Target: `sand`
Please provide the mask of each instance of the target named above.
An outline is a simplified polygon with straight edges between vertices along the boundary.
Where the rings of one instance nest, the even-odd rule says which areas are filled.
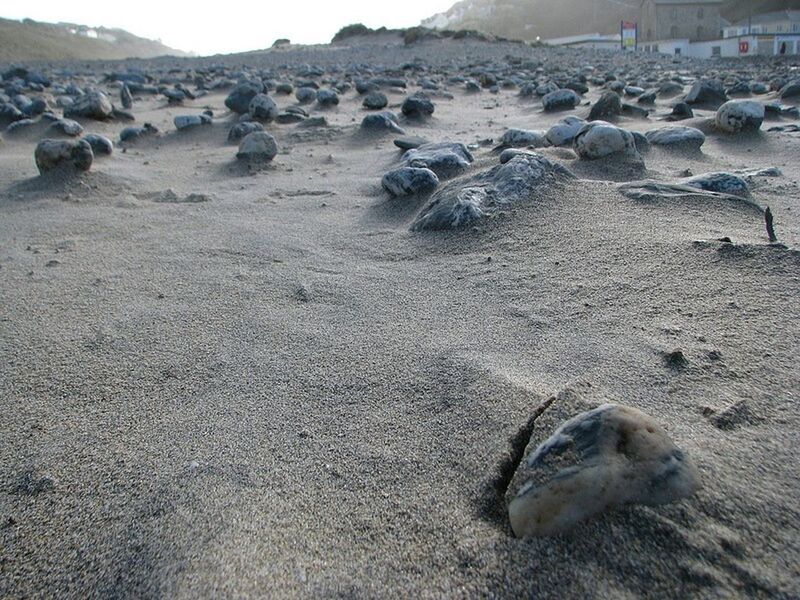
[[[653,149],[645,158],[648,178],[674,180],[691,172],[780,167],[783,177],[761,179],[753,194],[759,205],[772,207],[780,245],[769,245],[760,214],[738,203],[683,198],[641,203],[622,197],[616,186],[628,174],[578,162],[568,150],[543,150],[580,176],[466,231],[413,233],[408,229],[424,200],[390,200],[380,187],[380,177],[400,159],[391,136],[367,140],[358,134],[362,100],[351,90],[325,115],[332,126],[315,130],[269,124],[281,150],[269,168],[250,173],[235,162],[222,91],[175,109],[147,96],[133,106],[138,122],[153,121],[166,135],[96,161],[89,173],[73,179],[38,175],[32,158],[36,139],[4,140],[0,156],[0,597],[118,598],[275,597],[788,598],[800,595],[799,420],[800,167],[798,134],[766,133],[744,139],[710,135],[699,157]],[[704,488],[689,499],[661,507],[632,506],[595,518],[571,533],[546,538],[515,540],[493,486],[517,432],[544,401],[558,393],[631,405],[653,416],[698,465]],[[437,98],[433,119],[405,130],[437,141],[498,140],[506,127],[542,128],[569,114],[588,115],[588,106],[551,115],[513,90],[469,95],[454,87],[452,99]],[[273,65],[378,60],[399,65],[419,55],[432,63],[530,53],[525,46],[450,41],[405,47],[368,46],[286,50],[206,61]],[[215,111],[215,124],[196,132],[175,133],[171,118],[208,107]],[[750,415],[722,429],[710,418],[743,401]],[[474,171],[497,163],[488,144],[475,151]],[[117,138],[121,124],[84,122],[88,130]],[[621,125],[643,132],[662,123],[623,119]],[[664,359],[679,347],[688,363],[677,370]],[[553,52],[583,65],[593,56]],[[403,96],[389,92],[390,109],[397,111]],[[176,202],[203,193],[204,202]],[[274,96],[282,109],[294,98]]]

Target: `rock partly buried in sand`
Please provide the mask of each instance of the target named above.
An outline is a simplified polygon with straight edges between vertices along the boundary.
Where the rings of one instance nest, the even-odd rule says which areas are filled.
[[[111,118],[113,111],[113,107],[110,101],[106,95],[98,91],[93,91],[79,97],[69,106],[64,111],[64,118],[82,118],[98,120],[102,121]]]
[[[97,134],[91,133],[84,136],[82,139],[89,143],[95,156],[106,155],[111,155],[113,152],[113,145],[112,141],[104,136]]]
[[[558,147],[571,145],[575,136],[587,122],[583,119],[573,116],[568,116],[551,127],[547,132],[545,137],[550,144]]]
[[[418,92],[406,98],[401,107],[401,111],[406,117],[415,118],[423,118],[431,116],[434,112],[435,108],[434,104],[427,95]]]
[[[133,104],[133,98],[129,88],[127,84],[123,84],[120,90],[120,100],[123,108],[128,110],[132,108]]]
[[[263,131],[257,131],[249,134],[242,139],[236,157],[240,160],[253,164],[269,162],[277,155],[278,149],[277,144],[274,137],[268,133]]]
[[[233,125],[228,134],[228,141],[233,142],[237,142],[249,134],[255,132],[264,130],[263,124],[253,121],[244,121]]]
[[[250,103],[254,97],[264,91],[263,85],[259,82],[254,82],[250,81],[241,83],[234,88],[226,98],[225,102],[225,106],[237,114],[244,114],[248,112]]]
[[[564,423],[553,435],[523,458],[513,479],[508,511],[511,527],[517,537],[550,535],[560,533],[591,517],[618,506],[629,504],[660,505],[690,496],[700,488],[698,472],[689,457],[673,443],[666,431],[648,415],[634,408],[615,404],[605,404],[597,408],[580,414]]]
[[[248,111],[251,118],[257,121],[268,122],[274,121],[279,112],[278,106],[272,98],[265,94],[259,93],[253,97],[249,104]]]
[[[618,158],[632,160],[640,162],[641,158],[637,149],[634,137],[630,132],[603,121],[595,121],[585,124],[576,135],[573,142],[573,147],[577,155],[583,159],[594,160],[613,156]]]
[[[759,102],[743,100],[733,100],[725,103],[717,110],[715,118],[715,124],[719,129],[728,133],[735,133],[759,130],[765,118],[765,108],[763,104]]]
[[[175,126],[177,130],[182,131],[195,128],[204,125],[210,125],[212,122],[212,118],[205,114],[201,114],[199,115],[184,115],[176,116],[173,120]]]
[[[402,160],[406,167],[427,168],[436,173],[439,178],[448,178],[453,177],[468,169],[474,158],[465,145],[461,143],[444,142],[425,144],[407,151],[403,155]]]
[[[70,119],[59,119],[52,122],[48,128],[48,133],[55,134],[61,134],[73,137],[79,136],[84,130],[82,126],[77,122]]]
[[[388,104],[388,99],[384,94],[378,91],[374,91],[365,95],[362,104],[363,107],[370,110],[379,110],[385,108]]]
[[[684,99],[687,104],[698,104],[710,106],[716,108],[728,100],[723,84],[717,80],[698,80],[693,85],[689,92]]]
[[[362,120],[361,127],[363,131],[374,133],[394,133],[403,134],[406,132],[397,124],[397,116],[393,113],[389,111],[382,111],[382,112],[368,115]]]
[[[35,150],[35,160],[38,170],[42,174],[64,166],[71,166],[80,171],[88,171],[92,164],[94,157],[91,145],[86,140],[58,140],[46,139],[39,142]]]
[[[313,102],[316,98],[317,94],[317,90],[311,87],[299,87],[295,92],[295,97],[299,103],[303,104],[307,104]]]
[[[693,187],[706,191],[745,197],[749,195],[749,187],[747,181],[735,174],[723,172],[713,172],[699,175],[682,180],[681,183],[688,186]]]
[[[127,142],[157,135],[159,131],[156,127],[149,123],[145,123],[142,127],[128,127],[123,129],[120,133],[120,142]]]
[[[411,227],[412,231],[454,229],[468,226],[506,206],[522,202],[531,198],[538,192],[550,184],[568,179],[575,178],[567,169],[538,154],[521,152],[505,163],[463,180],[453,182],[435,192],[430,201],[416,218]]]
[[[388,193],[394,197],[403,196],[408,196],[432,192],[439,185],[439,179],[435,173],[431,170],[426,168],[403,167],[386,173],[382,179],[382,186]]]
[[[674,126],[667,126],[645,132],[645,135],[649,143],[653,145],[686,150],[699,150],[704,143],[706,138],[702,131],[692,127]]]
[[[328,89],[319,89],[316,94],[316,100],[320,107],[327,108],[335,106],[339,104],[339,97],[336,91]]]
[[[616,92],[606,90],[592,107],[589,116],[589,121],[604,120],[622,115],[622,103],[620,97]]]
[[[548,146],[549,144],[546,138],[546,132],[540,131],[510,128],[502,136],[499,144],[501,148],[526,147],[531,147],[536,148]]]
[[[548,112],[552,111],[567,110],[575,108],[580,102],[580,97],[576,92],[570,89],[561,89],[547,94],[542,98],[542,103],[544,110]]]
[[[672,112],[666,118],[667,121],[678,121],[693,118],[694,116],[693,110],[691,108],[686,102],[678,102],[673,108]]]

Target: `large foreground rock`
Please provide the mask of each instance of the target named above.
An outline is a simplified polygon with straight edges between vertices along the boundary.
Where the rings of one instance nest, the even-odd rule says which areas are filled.
[[[576,153],[582,159],[594,160],[614,156],[625,159],[641,161],[641,157],[638,152],[633,134],[630,132],[603,121],[595,121],[585,124],[574,138],[573,146]]]
[[[765,108],[763,104],[758,102],[743,100],[732,100],[722,105],[716,112],[715,119],[716,126],[723,131],[730,133],[753,131],[759,130],[765,118]]]
[[[508,511],[511,527],[517,537],[550,535],[565,531],[585,520],[612,508],[628,504],[660,505],[690,496],[700,487],[698,471],[687,454],[676,446],[664,428],[651,417],[634,408],[616,404],[606,404],[582,413],[565,422],[544,442],[528,449],[512,480],[510,488]]]
[[[85,140],[60,140],[46,139],[39,142],[35,150],[35,161],[38,169],[41,174],[51,171],[60,167],[72,167],[81,171],[88,171],[92,164],[94,157],[90,143]]]
[[[536,193],[553,183],[574,177],[567,169],[538,154],[530,153],[520,153],[505,163],[473,176],[465,180],[455,181],[435,192],[430,201],[417,217],[411,227],[413,231],[454,229],[465,227],[495,212],[502,207],[514,204],[533,198]]]

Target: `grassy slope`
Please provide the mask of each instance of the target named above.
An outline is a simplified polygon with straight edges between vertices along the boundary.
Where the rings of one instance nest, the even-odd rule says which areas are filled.
[[[157,42],[140,38],[119,30],[110,30],[119,40],[115,43],[74,35],[57,25],[0,19],[0,61],[6,62],[24,60],[85,59],[122,59],[132,57],[149,58],[168,54],[179,55],[185,54]]]

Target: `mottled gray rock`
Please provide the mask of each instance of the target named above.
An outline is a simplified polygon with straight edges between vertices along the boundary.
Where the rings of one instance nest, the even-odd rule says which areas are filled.
[[[339,97],[337,93],[333,90],[327,89],[322,89],[317,91],[316,98],[318,104],[322,107],[331,107],[335,106],[339,104]]]
[[[313,88],[309,87],[299,87],[295,93],[295,97],[299,103],[303,104],[307,104],[313,102],[316,98],[317,94],[317,90]]]
[[[593,160],[614,156],[623,159],[641,161],[641,157],[638,153],[633,135],[627,131],[603,121],[595,121],[585,124],[574,138],[573,147],[577,155],[582,159]]]
[[[397,133],[402,134],[406,132],[397,124],[397,116],[387,110],[382,112],[368,115],[364,117],[361,123],[361,129],[368,132],[379,133]]]
[[[745,197],[749,196],[749,187],[747,181],[743,178],[735,174],[723,172],[711,172],[687,178],[680,182],[686,185],[707,191]]]
[[[183,131],[204,125],[209,125],[212,123],[212,119],[207,115],[201,114],[199,115],[184,115],[176,116],[173,120],[176,129]]]
[[[257,131],[248,134],[242,139],[236,156],[237,159],[251,163],[262,163],[271,161],[277,155],[278,149],[277,144],[273,136],[266,132],[262,131]]]
[[[572,90],[568,89],[560,89],[549,93],[542,98],[542,104],[545,111],[549,111],[569,110],[575,108],[580,102],[580,96]]]
[[[142,127],[128,127],[123,129],[120,133],[120,142],[127,142],[143,138],[157,135],[159,131],[157,128],[149,123],[145,123]]]
[[[724,103],[717,111],[715,117],[715,124],[719,129],[728,133],[736,133],[744,131],[756,131],[760,129],[765,117],[765,108],[762,103],[745,100],[734,100]]]
[[[113,107],[107,96],[101,92],[97,91],[93,91],[77,98],[72,104],[64,109],[64,118],[84,118],[104,121],[112,117],[113,111]]]
[[[236,124],[229,130],[228,137],[228,141],[233,142],[237,142],[249,134],[255,132],[264,130],[263,124],[253,121],[243,121]]]
[[[552,145],[557,147],[571,145],[575,136],[587,122],[583,119],[573,116],[568,116],[554,125],[547,131],[546,136],[547,141]]]
[[[248,113],[251,101],[257,95],[263,92],[264,88],[262,82],[248,81],[239,84],[230,92],[225,101],[225,106],[235,113],[240,114]]]
[[[84,141],[88,142],[91,147],[95,157],[103,155],[111,155],[113,152],[113,144],[111,140],[102,135],[90,133],[82,137]]]
[[[666,432],[653,418],[634,408],[615,404],[605,404],[567,420],[544,442],[536,446],[529,444],[522,461],[513,477],[507,494],[509,519],[514,534],[519,537],[551,535],[566,531],[583,521],[611,509],[629,504],[660,505],[691,496],[700,488],[699,473],[687,454],[677,447]]]
[[[403,154],[402,161],[406,166],[422,168],[427,168],[436,173],[439,178],[446,179],[459,174],[468,169],[474,158],[465,145],[461,143],[444,142],[440,143],[429,143],[407,151]]]
[[[48,133],[58,133],[73,137],[79,136],[83,131],[83,127],[76,121],[69,119],[58,119],[50,124],[48,128]]]
[[[418,136],[404,136],[397,138],[393,141],[394,145],[403,150],[408,150],[419,147],[425,144],[429,143],[429,140]]]
[[[123,84],[120,90],[120,100],[123,108],[127,109],[131,109],[133,105],[133,100],[132,95],[129,88],[127,84]]]
[[[417,93],[406,98],[401,107],[402,115],[413,118],[422,118],[430,116],[434,113],[435,107],[429,97],[421,93]]]
[[[704,134],[699,130],[695,128],[678,126],[666,126],[645,132],[645,135],[650,144],[654,145],[680,149],[697,150],[704,144],[706,138]]]
[[[673,108],[672,112],[667,116],[666,121],[678,121],[693,118],[694,114],[692,109],[687,103],[683,102],[678,102]]]
[[[261,93],[254,96],[250,102],[248,109],[249,114],[252,119],[262,122],[271,122],[277,117],[279,110],[274,100],[266,94]]]
[[[637,98],[637,103],[644,105],[650,105],[654,104],[657,98],[657,94],[655,90],[644,93]]]
[[[394,197],[414,195],[428,193],[434,190],[439,185],[439,180],[436,174],[428,168],[403,167],[386,173],[382,179],[382,187],[390,194]]]
[[[546,136],[546,132],[542,131],[526,130],[522,129],[510,128],[503,135],[500,140],[500,147],[533,147],[535,148],[549,146]]]
[[[569,171],[544,157],[533,153],[520,153],[507,162],[473,176],[455,181],[437,190],[412,224],[411,229],[415,231],[455,229],[470,225],[506,206],[532,199],[542,189],[553,183],[574,177]]]
[[[372,110],[379,110],[385,108],[388,104],[388,99],[382,92],[374,91],[366,94],[362,102],[363,107]]]
[[[69,166],[81,171],[88,171],[92,164],[94,156],[90,144],[84,140],[62,140],[44,139],[39,142],[35,150],[35,160],[38,170],[42,174],[60,167]]]
[[[783,99],[794,98],[792,97],[800,96],[800,80],[791,82],[782,87],[780,91],[780,98]]]
[[[717,80],[698,80],[692,86],[685,98],[686,104],[700,104],[709,106],[716,108],[728,100],[723,84]]]
[[[589,121],[604,120],[622,115],[622,103],[618,94],[611,91],[605,91],[591,109],[589,116]]]

